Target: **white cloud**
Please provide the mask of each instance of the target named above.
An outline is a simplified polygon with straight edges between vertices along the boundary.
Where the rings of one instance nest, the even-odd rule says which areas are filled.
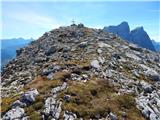
[[[42,28],[56,28],[60,26],[61,25],[63,24],[55,18],[39,14],[31,11],[26,11],[28,12],[24,11],[20,12],[15,11],[17,12],[9,13],[11,14],[7,15],[13,19],[23,22],[27,24],[34,25],[38,26]]]

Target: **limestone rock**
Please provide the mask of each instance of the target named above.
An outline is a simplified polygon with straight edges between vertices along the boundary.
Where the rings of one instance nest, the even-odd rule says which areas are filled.
[[[84,48],[87,47],[88,43],[89,42],[81,42],[79,45],[80,48]]]
[[[91,60],[91,65],[93,68],[100,69],[99,61],[97,60],[93,60],[92,62]]]
[[[10,110],[3,116],[2,120],[24,120],[23,117],[25,116],[25,112],[23,108],[17,107],[14,108]]]
[[[61,111],[61,104],[63,103],[54,99],[56,98],[52,97],[48,97],[45,102],[45,108],[44,113],[46,118],[48,118],[48,116],[52,116],[52,118],[57,119],[59,118]]]
[[[23,107],[27,105],[19,100],[15,100],[17,101],[13,102],[11,106],[12,106],[12,108],[18,107],[16,106]]]
[[[77,119],[76,113],[75,115],[74,113],[67,111],[65,111],[63,117],[64,115],[64,120],[73,120]]]
[[[20,101],[24,102],[22,103],[30,104],[34,102],[35,101],[35,97],[40,94],[39,93],[37,90],[38,89],[32,89],[34,90],[30,90],[26,92],[23,94],[22,95],[20,99]]]
[[[118,120],[117,116],[111,112],[110,114],[109,112],[108,118],[111,120]]]
[[[56,94],[61,91],[67,88],[67,83],[65,82],[60,86],[58,86],[52,89],[51,92],[51,93]]]

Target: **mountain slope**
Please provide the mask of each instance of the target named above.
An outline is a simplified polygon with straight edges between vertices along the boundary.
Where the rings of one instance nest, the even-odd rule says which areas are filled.
[[[160,73],[160,54],[152,52],[148,50],[140,48],[133,44],[129,44],[125,41],[113,34],[103,32],[103,30],[88,28],[83,26],[83,24],[73,25],[65,27],[61,27],[45,33],[44,35],[37,40],[32,42],[31,44],[17,51],[17,57],[7,64],[2,73],[2,112],[3,120],[8,119],[25,119],[38,120],[43,119],[47,120],[51,119],[58,120],[71,120],[82,119],[86,120],[93,119],[115,120],[119,119],[140,120],[150,119],[151,120],[159,120],[160,106]]]
[[[122,23],[116,26],[113,26],[105,27],[102,29],[106,32],[109,32],[114,33],[120,36],[121,38],[126,40],[132,43],[139,45],[141,47],[154,51],[156,51],[153,44],[146,31],[144,31],[143,27],[139,27],[135,29],[130,31],[129,26],[127,22],[122,22]]]
[[[16,50],[22,47],[23,47],[28,44],[32,41],[34,40],[32,39],[28,39],[18,38],[15,38],[11,39],[2,39],[1,42],[1,65],[2,67],[8,63],[11,59],[15,58],[16,54]]]

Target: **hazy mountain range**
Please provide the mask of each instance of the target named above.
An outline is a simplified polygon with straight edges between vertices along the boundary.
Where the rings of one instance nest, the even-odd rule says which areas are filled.
[[[12,59],[16,56],[16,50],[22,47],[23,47],[29,43],[34,39],[30,38],[32,39],[17,38],[13,38],[11,39],[2,39],[1,42],[1,65],[2,67]]]
[[[154,51],[156,51],[156,50],[149,36],[146,31],[145,31],[143,27],[138,27],[132,30],[130,30],[129,24],[127,22],[123,22],[118,25],[105,27],[102,29],[106,32],[109,32],[114,33],[118,35],[123,39],[135,44],[136,44],[141,47]]]

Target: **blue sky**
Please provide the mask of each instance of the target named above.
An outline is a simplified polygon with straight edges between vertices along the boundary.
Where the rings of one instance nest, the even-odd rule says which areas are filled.
[[[49,1],[43,2],[45,1],[23,2],[18,2],[18,0],[13,2],[10,1],[6,2],[2,2],[1,8],[2,19],[1,17],[2,23],[2,33],[1,38],[13,38],[18,37],[31,38],[31,37],[36,39],[41,36],[44,32],[49,31],[60,26],[67,26],[71,24],[71,20],[74,19],[78,23],[80,22],[85,24],[85,26],[97,28],[102,28],[109,25],[116,25],[123,21],[127,21],[129,24],[131,29],[135,28],[139,26],[143,26],[151,38],[156,40],[160,42],[160,35],[159,31],[160,23],[160,2],[156,1],[146,1],[140,2],[132,1],[118,1],[114,2],[108,1],[93,2],[96,0],[90,0],[87,2],[81,2],[83,1],[75,2],[72,1],[68,2],[63,1],[59,2],[54,1],[54,2]]]

